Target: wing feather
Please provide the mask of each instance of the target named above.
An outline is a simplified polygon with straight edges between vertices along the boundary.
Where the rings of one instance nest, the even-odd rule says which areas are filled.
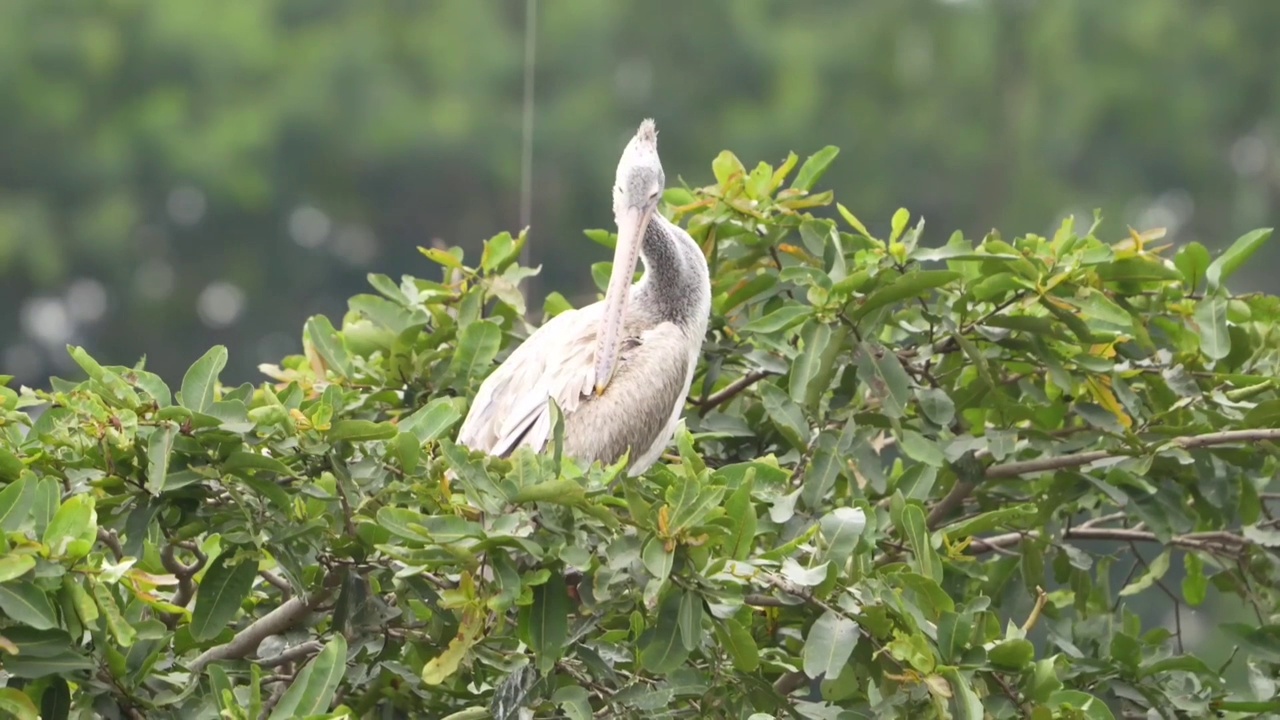
[[[482,384],[458,435],[458,443],[494,455],[505,456],[522,444],[542,451],[550,437],[550,413],[547,400],[554,398],[565,414],[572,412],[594,385],[594,348],[599,315],[602,308],[598,303],[558,315],[536,331],[509,356]]]

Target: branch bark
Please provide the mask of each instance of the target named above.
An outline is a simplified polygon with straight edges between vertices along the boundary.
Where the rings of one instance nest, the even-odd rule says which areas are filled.
[[[990,466],[985,473],[987,479],[1005,479],[1043,471],[1079,467],[1103,460],[1124,457],[1127,453],[1101,450],[1082,452],[1060,456],[1013,462]],[[1247,430],[1224,431],[1199,435],[1176,437],[1168,441],[1184,450],[1243,442],[1255,442],[1271,440],[1280,440],[1280,429],[1251,429]]]
[[[331,593],[332,589],[323,589],[309,599],[294,597],[246,627],[225,644],[211,648],[196,658],[189,667],[193,674],[201,673],[209,663],[221,660],[243,658],[256,650],[263,640],[270,636],[286,631],[305,616],[312,609],[324,601]]]
[[[1153,532],[1122,528],[1081,527],[1067,528],[1061,535],[1062,540],[1107,540],[1123,542],[1162,542]],[[1250,546],[1251,542],[1244,537],[1226,532],[1202,532],[1175,536],[1170,539],[1169,544],[1189,549],[1211,551],[1231,546],[1237,549]],[[1025,539],[1034,539],[1040,537],[1037,531],[1007,533],[987,538],[973,538],[970,545],[976,555],[997,549],[1017,545]]]
[[[986,479],[1007,479],[1040,472],[1080,467],[1103,460],[1125,457],[1128,453],[1105,450],[1099,450],[992,465],[983,472]],[[1166,441],[1184,449],[1192,449],[1245,442],[1280,440],[1280,428],[1270,428],[1213,432],[1199,435],[1174,437]],[[962,504],[977,486],[972,483],[961,481],[929,512],[928,527],[935,528]]]
[[[756,370],[748,373],[719,391],[709,396],[703,401],[696,404],[703,414],[714,409],[728,401],[755,383],[773,373],[762,370]]]

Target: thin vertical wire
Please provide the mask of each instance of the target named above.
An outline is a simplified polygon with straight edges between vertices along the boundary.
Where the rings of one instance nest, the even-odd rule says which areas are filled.
[[[534,95],[537,0],[526,0],[525,46],[523,90],[523,117],[520,204],[520,228],[527,228],[531,226],[532,199],[533,132],[534,122]],[[522,265],[529,266],[530,244],[527,239],[522,249],[520,261]],[[528,300],[528,282],[525,282],[525,289],[526,303]]]

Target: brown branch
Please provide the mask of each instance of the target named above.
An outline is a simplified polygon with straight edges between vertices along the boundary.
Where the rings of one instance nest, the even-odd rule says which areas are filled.
[[[120,562],[125,555],[124,551],[117,534],[114,530],[109,530],[105,528],[99,527],[97,531],[97,537],[98,541],[107,546],[111,551],[116,561]]]
[[[280,590],[286,600],[292,597],[293,593],[291,585],[284,579],[272,572],[267,570],[260,570],[259,575],[270,584]]]
[[[775,373],[763,370],[750,371],[721,390],[707,397],[703,402],[693,401],[704,414],[727,402],[758,381]]]
[[[308,657],[320,651],[324,647],[322,643],[313,640],[302,643],[286,650],[272,657],[256,660],[257,664],[265,668],[275,667]]]
[[[986,468],[983,476],[987,479],[1007,479],[1039,472],[1080,467],[1104,460],[1129,456],[1130,453],[1107,450],[1098,450],[992,465]],[[1225,431],[1189,436],[1175,437],[1165,441],[1183,449],[1192,449],[1243,442],[1255,442],[1273,440],[1280,440],[1280,429],[1252,429],[1246,430]],[[934,528],[965,502],[976,488],[976,484],[959,480],[941,501],[931,509],[928,518],[928,527]]]
[[[332,592],[332,588],[324,588],[309,599],[294,597],[241,630],[227,643],[209,649],[196,658],[188,667],[193,674],[201,673],[209,663],[221,660],[244,658],[256,650],[263,640],[270,636],[286,631],[303,618],[315,607],[322,603]]]
[[[161,551],[161,559],[163,567],[178,579],[178,588],[171,600],[171,604],[184,609],[190,601],[195,591],[195,585],[191,578],[203,568],[207,560],[207,556],[196,547],[185,543],[167,543]],[[196,555],[196,560],[189,565],[184,564],[175,557],[176,550],[179,546],[186,547]],[[163,614],[161,619],[171,630],[175,628],[179,616],[175,614]]]
[[[1253,544],[1243,537],[1226,532],[1201,532],[1181,535],[1172,537],[1168,544],[1182,548],[1210,552],[1220,551],[1229,548],[1223,547],[1234,545],[1236,550]],[[1161,542],[1155,533],[1125,528],[1074,527],[1066,529],[1061,536],[1060,540],[1109,540],[1121,542]],[[978,554],[1019,544],[1025,539],[1037,539],[1040,533],[1029,531],[1008,533],[987,538],[972,538],[971,548]]]
[[[1074,453],[1066,455],[1005,463],[987,468],[984,476],[989,479],[1005,479],[1043,471],[1079,467],[1103,460],[1124,457],[1127,453],[1105,450]],[[1280,440],[1280,429],[1251,429],[1247,430],[1224,431],[1199,435],[1176,437],[1169,440],[1173,445],[1185,449],[1191,449],[1242,442],[1255,442],[1271,440]]]

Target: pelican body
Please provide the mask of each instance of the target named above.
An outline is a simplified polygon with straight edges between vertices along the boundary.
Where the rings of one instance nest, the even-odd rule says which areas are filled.
[[[542,452],[551,438],[552,399],[564,415],[564,453],[580,462],[611,464],[629,453],[628,474],[639,475],[655,463],[673,437],[692,379],[708,323],[711,295],[708,266],[701,249],[687,233],[656,212],[665,181],[657,150],[657,132],[652,120],[643,121],[621,156],[612,195],[618,234],[611,277],[603,301],[555,316],[531,335],[482,384],[456,439],[462,445],[497,456],[506,456],[522,445]],[[632,284],[638,258],[646,269],[640,281]]]

